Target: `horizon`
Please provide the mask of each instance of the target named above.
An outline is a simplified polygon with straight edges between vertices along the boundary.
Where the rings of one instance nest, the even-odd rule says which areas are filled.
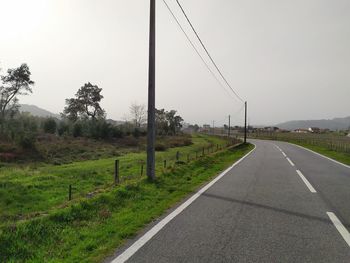
[[[283,124],[289,122],[308,121],[324,121],[322,120],[330,121],[338,119],[343,119],[350,118],[350,114],[349,116],[339,117],[335,117],[327,119],[307,119],[291,120],[287,120],[280,123],[272,124],[252,124],[248,123],[249,126],[258,127],[271,126],[275,126]],[[22,107],[22,105],[31,106],[37,107],[38,109],[46,111],[54,115],[60,115],[61,113],[52,112],[48,110],[37,105],[31,104],[20,104]],[[192,125],[194,125],[196,124],[200,126],[207,125],[211,125],[208,123],[192,123],[185,120],[184,119],[184,123]],[[114,121],[123,122],[126,120],[118,119],[107,118],[109,117],[105,118]],[[221,127],[228,124],[226,123],[224,123],[220,126],[217,127]],[[234,122],[232,127],[235,126]]]

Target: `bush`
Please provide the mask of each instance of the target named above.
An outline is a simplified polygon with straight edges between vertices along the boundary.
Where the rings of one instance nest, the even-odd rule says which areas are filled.
[[[73,127],[73,131],[72,135],[75,137],[81,137],[83,134],[83,127],[81,123],[78,122],[74,124]]]
[[[57,125],[56,121],[52,118],[49,118],[45,120],[43,125],[43,129],[45,133],[49,133],[52,134],[56,133]]]
[[[156,151],[166,151],[167,149],[167,147],[162,143],[156,143],[155,148]]]
[[[69,133],[69,125],[63,121],[62,120],[59,124],[57,131],[58,131],[59,136],[61,136]]]
[[[30,133],[26,133],[21,136],[20,136],[19,140],[19,144],[22,148],[27,150],[31,150],[35,149],[36,136],[34,134]]]
[[[135,128],[132,133],[133,137],[138,138],[140,137],[141,133],[139,129],[137,128]]]

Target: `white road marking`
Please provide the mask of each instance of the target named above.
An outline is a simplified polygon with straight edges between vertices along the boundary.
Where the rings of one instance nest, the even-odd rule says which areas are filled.
[[[288,156],[282,151],[283,156],[286,157]]]
[[[224,176],[228,172],[242,161],[255,150],[256,147],[244,156],[223,172],[196,193],[190,198],[162,220],[152,228],[136,241],[127,249],[111,262],[114,263],[121,263],[126,261],[132,256],[143,246],[154,236],[166,225],[192,203],[206,191]]]
[[[332,212],[327,212],[327,214],[332,222],[336,228],[348,245],[350,248],[350,235],[348,231],[341,222],[336,215]]]
[[[293,143],[288,143],[294,145],[298,147],[313,153],[321,157],[329,160],[333,162],[343,166],[350,169],[350,166],[342,163],[333,159],[318,153],[312,150],[308,149],[304,147]]]
[[[286,158],[291,165],[294,166],[296,165],[287,157]]]
[[[312,185],[310,183],[299,170],[296,170],[297,173],[309,189],[312,193],[316,193],[316,191]]]
[[[282,151],[280,147],[278,145],[274,144],[274,145],[278,150]]]

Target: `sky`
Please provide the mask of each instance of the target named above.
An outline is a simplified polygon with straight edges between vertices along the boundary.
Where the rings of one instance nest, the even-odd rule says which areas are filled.
[[[248,101],[249,125],[270,125],[294,119],[318,119],[350,116],[350,0],[183,0],[180,1],[207,48],[230,84],[243,99]],[[91,82],[103,89],[102,107],[106,110],[108,118],[120,120],[127,116],[131,103],[147,104],[148,64],[149,0],[0,0],[0,62],[1,74],[24,63],[29,65],[35,84],[32,95],[19,97],[20,103],[33,104],[55,113],[63,112],[66,98],[71,98],[84,83]],[[157,0],[156,108],[175,109],[187,122],[201,124],[214,122],[217,126],[227,122],[228,115],[232,115],[232,123],[240,126],[243,122],[242,103],[217,83],[192,48],[166,8],[162,0]],[[205,55],[174,0],[166,0],[201,53]]]

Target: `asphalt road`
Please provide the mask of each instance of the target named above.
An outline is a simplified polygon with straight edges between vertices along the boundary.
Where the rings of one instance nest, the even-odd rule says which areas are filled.
[[[114,262],[156,262],[350,262],[350,237],[349,233],[350,219],[350,167],[346,167],[291,144],[280,142],[252,140],[256,147],[253,152],[219,179],[215,184],[196,196],[184,207],[156,225],[143,236],[131,242],[129,248],[122,248]]]

